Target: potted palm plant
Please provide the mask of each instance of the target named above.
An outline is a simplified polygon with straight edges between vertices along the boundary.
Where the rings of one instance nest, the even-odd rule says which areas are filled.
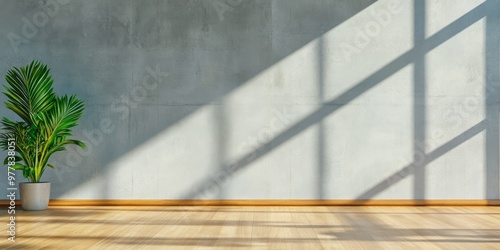
[[[50,182],[42,182],[41,177],[47,167],[55,168],[49,161],[50,157],[56,152],[65,150],[67,145],[76,145],[85,148],[85,144],[80,141],[68,138],[72,135],[72,128],[76,126],[78,121],[83,114],[84,108],[83,101],[77,99],[75,95],[68,97],[67,95],[59,96],[55,94],[52,87],[53,79],[47,66],[37,61],[33,62],[25,67],[15,67],[7,72],[6,79],[8,85],[3,85],[7,99],[5,106],[19,116],[22,121],[12,121],[4,116],[1,122],[0,147],[6,151],[10,142],[15,140],[15,156],[5,160],[5,165],[15,159],[10,167],[16,170],[22,170],[23,175],[30,182],[20,183],[20,195],[22,208],[26,210],[43,210],[47,209],[50,196]]]

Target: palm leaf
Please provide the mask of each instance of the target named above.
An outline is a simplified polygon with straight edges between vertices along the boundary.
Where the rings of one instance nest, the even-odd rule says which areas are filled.
[[[72,144],[82,147],[86,147],[84,143],[78,140],[66,139],[72,132],[72,128],[78,125],[78,121],[83,114],[84,108],[83,102],[74,96],[69,97],[65,95],[61,97],[56,97],[53,108],[46,112],[41,114],[41,125],[42,129],[41,133],[44,138],[45,145],[43,149],[44,153],[44,159],[41,165],[42,167],[37,174],[43,172],[48,160],[52,154],[58,151],[62,151],[66,149],[65,146]]]
[[[83,101],[77,99],[75,95],[68,98],[65,94],[64,96],[60,97],[56,97],[53,108],[45,113],[41,114],[41,119],[43,123],[43,132],[46,137],[45,139],[50,143],[57,144],[65,140],[72,132],[72,128],[78,125],[79,118],[83,115],[84,107]]]
[[[22,118],[27,123],[31,125],[35,117],[39,114],[51,109],[55,96],[52,88],[53,80],[50,74],[50,69],[46,66],[37,61],[34,61],[25,67],[15,68],[9,70],[6,76],[6,80],[9,86],[3,86],[5,90],[4,94],[6,95],[8,99],[5,103],[6,107],[14,112]]]
[[[27,178],[32,182],[39,182],[46,167],[54,167],[47,163],[52,154],[66,149],[66,145],[77,145],[85,148],[84,142],[68,138],[72,132],[72,128],[78,125],[79,118],[83,115],[84,107],[83,101],[79,100],[74,96],[66,96],[58,97],[54,94],[52,86],[53,80],[50,74],[50,69],[45,65],[37,61],[33,62],[25,67],[14,68],[7,73],[6,80],[8,84],[3,86],[5,90],[4,94],[7,98],[6,107],[21,117],[22,122],[15,122],[5,118],[0,122],[4,133],[0,134],[0,148],[7,150],[10,138],[14,137],[16,144],[16,161],[15,170],[23,170],[23,176]]]

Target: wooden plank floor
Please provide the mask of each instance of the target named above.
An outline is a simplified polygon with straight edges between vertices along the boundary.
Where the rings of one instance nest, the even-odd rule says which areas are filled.
[[[500,207],[372,207],[368,206],[354,207],[251,207],[247,206],[231,207],[120,207],[61,207],[57,206],[45,211],[31,212],[16,210],[17,235],[15,244],[7,241],[7,232],[3,229],[4,239],[0,244],[0,249],[178,249],[231,248],[278,249],[466,249],[500,249]],[[2,208],[3,222],[8,223],[6,209]]]

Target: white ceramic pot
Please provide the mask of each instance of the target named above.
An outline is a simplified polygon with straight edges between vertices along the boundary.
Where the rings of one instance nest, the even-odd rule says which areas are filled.
[[[50,197],[50,182],[41,182],[39,183],[20,183],[20,191],[21,205],[24,210],[47,210]]]

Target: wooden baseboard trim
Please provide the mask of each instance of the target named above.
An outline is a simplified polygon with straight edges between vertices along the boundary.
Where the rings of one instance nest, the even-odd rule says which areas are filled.
[[[49,202],[49,206],[500,206],[500,200],[65,200],[54,199]],[[0,206],[9,206],[9,200],[0,200]],[[17,199],[16,206],[22,204]]]

